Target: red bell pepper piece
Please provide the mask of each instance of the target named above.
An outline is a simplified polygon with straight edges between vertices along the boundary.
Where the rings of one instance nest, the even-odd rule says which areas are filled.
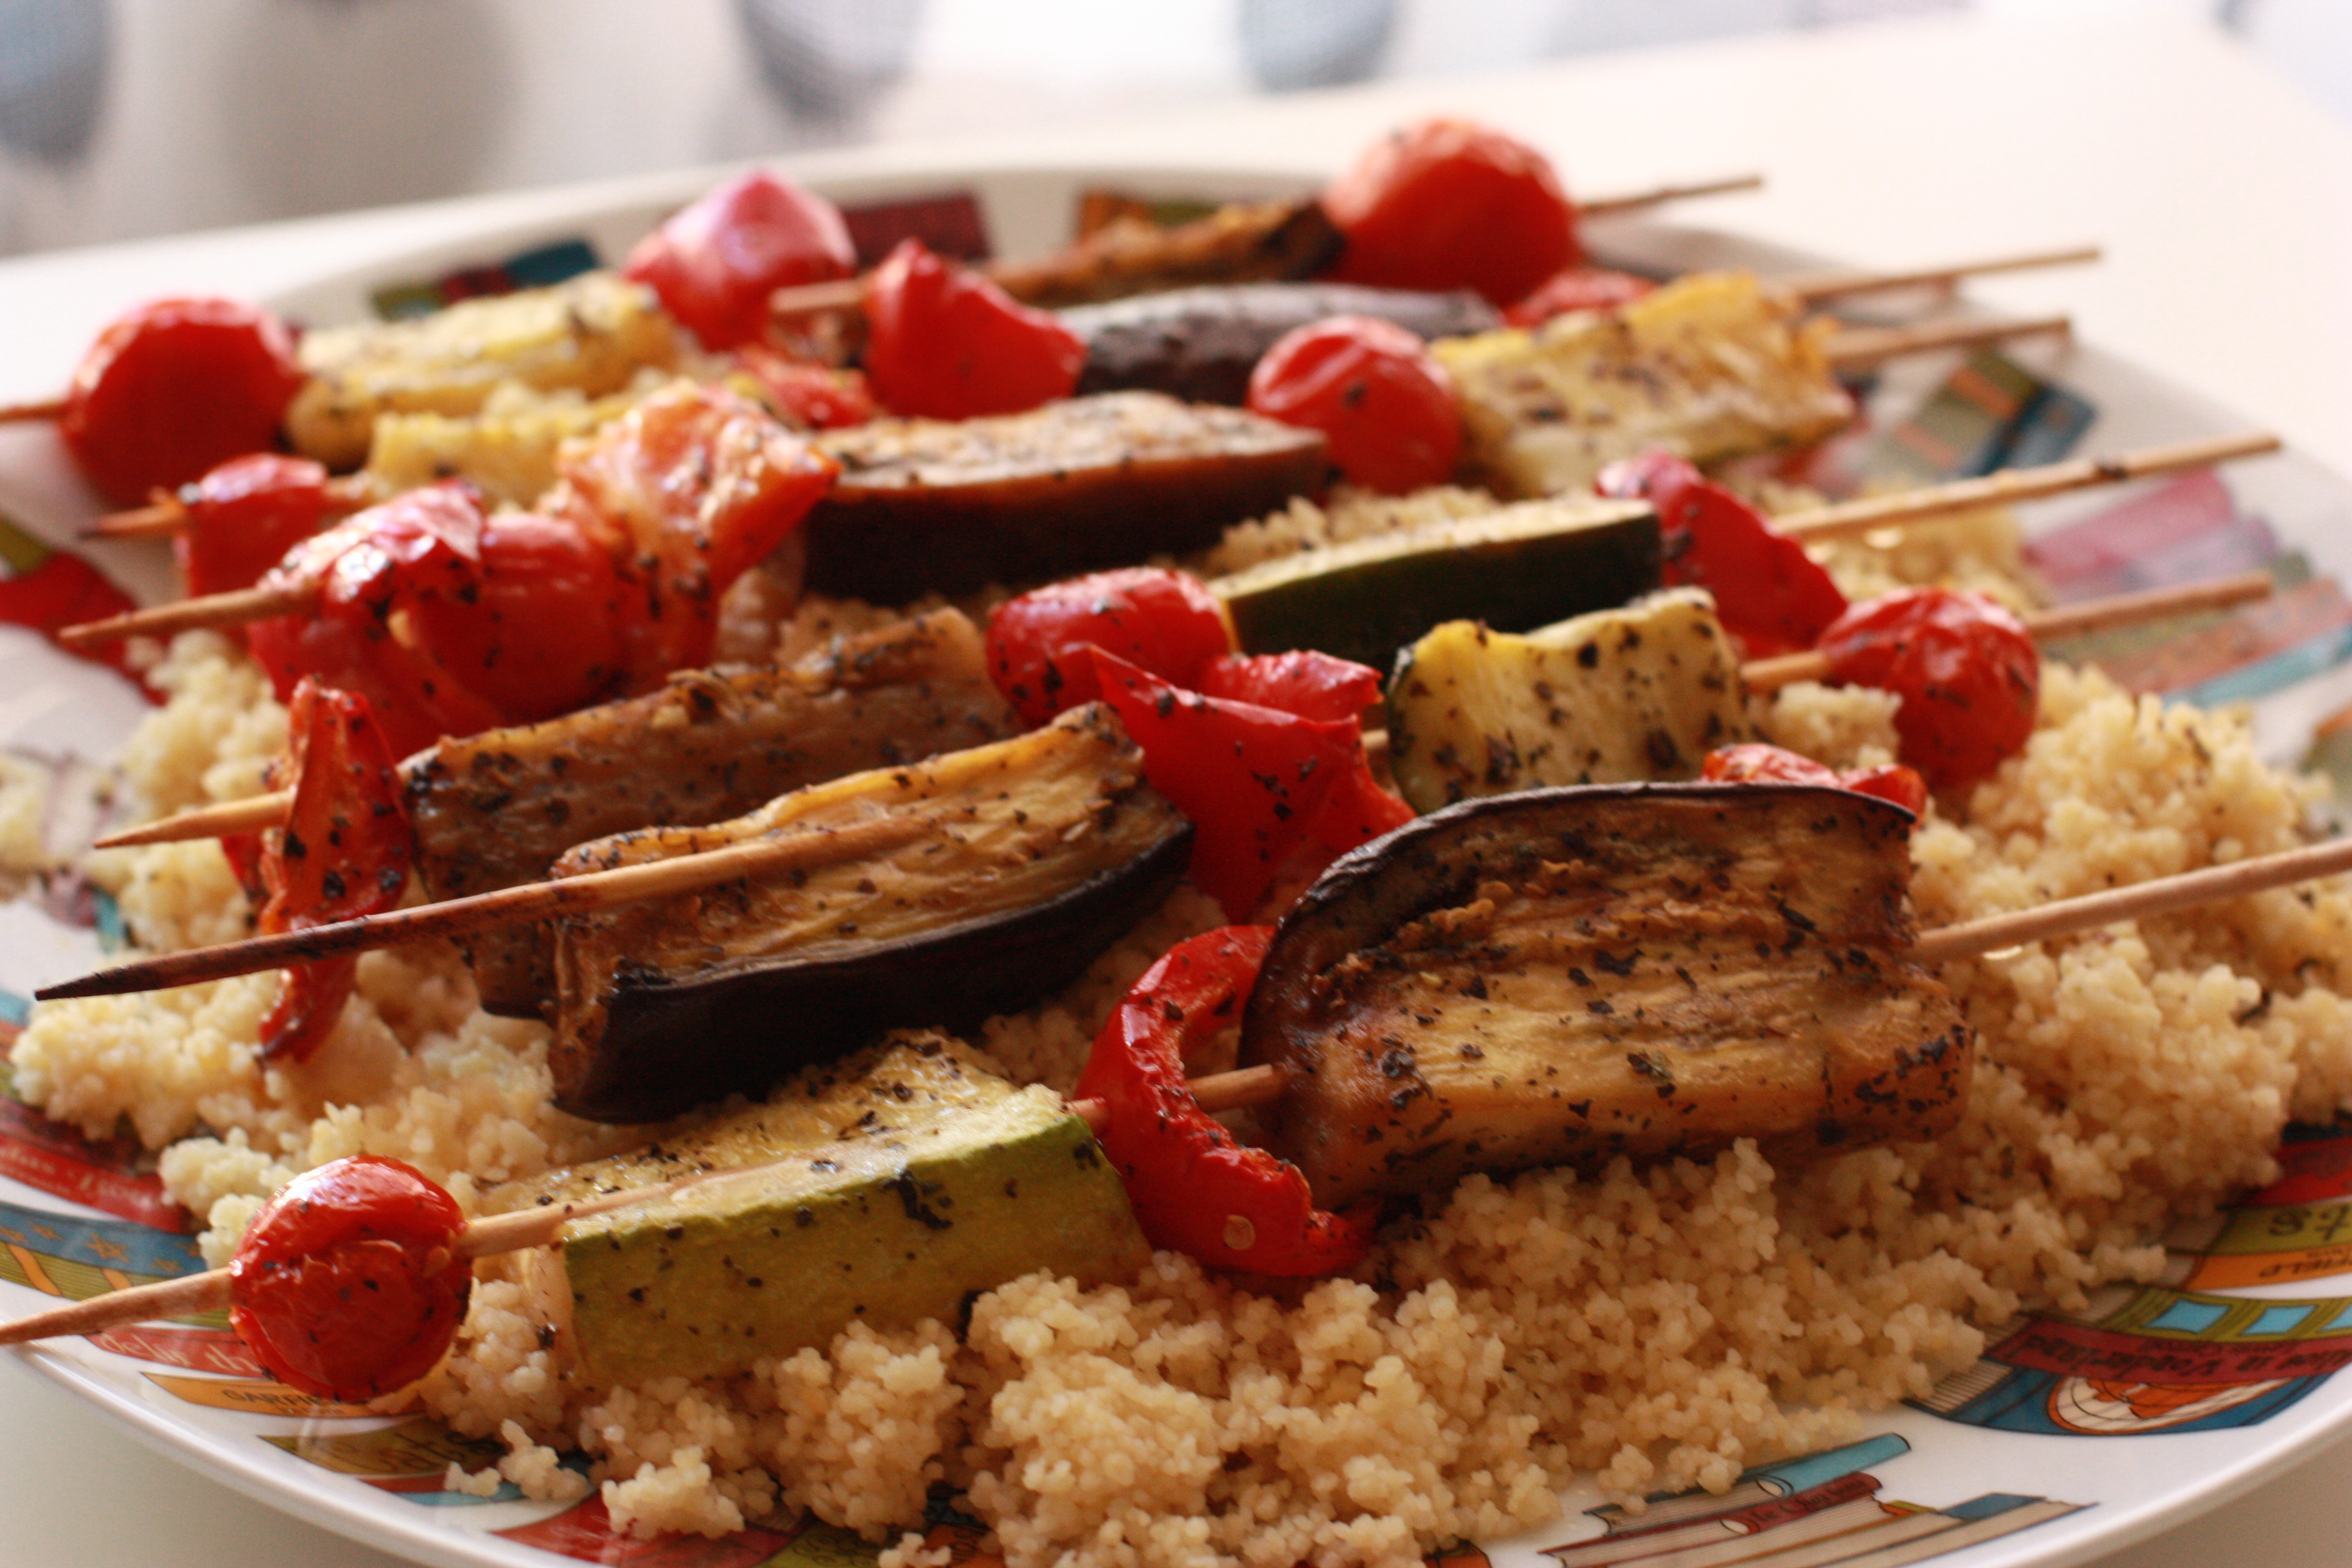
[[[1762,657],[1811,647],[1830,624],[1845,612],[1848,602],[1825,570],[1809,556],[1801,543],[1779,532],[1761,513],[1728,490],[1706,479],[1693,465],[1669,454],[1654,453],[1609,465],[1595,482],[1600,494],[1651,500],[1664,532],[1664,580],[1668,584],[1704,586],[1714,595],[1722,625],[1739,639],[1748,657]]]
[[[1200,665],[1184,683],[1208,696],[1260,705],[1311,720],[1356,721],[1381,695],[1382,681],[1379,672],[1366,666],[1311,649],[1259,655],[1228,654]]]
[[[332,689],[306,678],[292,695],[288,765],[295,794],[284,827],[265,836],[257,874],[268,896],[257,924],[264,934],[302,930],[391,910],[403,895],[409,873],[411,834],[394,758],[364,697]],[[357,958],[343,958],[290,966],[282,991],[261,1029],[261,1056],[305,1060],[331,1032],[354,984]]]
[[[55,551],[28,570],[0,580],[0,623],[26,626],[52,639],[60,628],[123,613],[135,607],[135,602],[87,561],[67,551]],[[120,644],[80,655],[105,663],[135,680],[140,677],[126,664],[126,649]],[[150,689],[150,700],[161,700]]]
[[[1232,649],[1234,635],[1223,603],[1192,574],[1161,568],[1138,567],[1102,572],[1047,584],[1006,601],[992,612],[985,640],[992,679],[1025,721],[1036,725],[1101,695],[1093,664],[1085,650],[1094,645],[1181,686],[1194,686],[1196,670]]]
[[[1655,285],[1649,279],[1623,272],[1597,268],[1571,267],[1554,274],[1502,312],[1507,325],[1530,329],[1559,314],[1619,308],[1654,290]]]
[[[1255,910],[1279,872],[1306,870],[1295,858],[1304,847],[1319,847],[1320,863],[1411,818],[1411,809],[1370,781],[1356,720],[1309,720],[1275,708],[1186,690],[1098,647],[1092,649],[1103,700],[1114,707],[1144,753],[1147,777],[1195,824],[1190,875],[1234,920]]]
[[[864,302],[868,329],[864,364],[876,395],[892,412],[908,416],[950,419],[1020,412],[1072,395],[1087,355],[1084,341],[1051,313],[1018,303],[985,276],[945,260],[910,238],[901,242],[869,279]]]
[[[650,285],[670,314],[690,329],[708,350],[721,351],[761,337],[768,322],[770,296],[779,288],[845,278],[855,269],[855,249],[844,218],[834,204],[766,171],[755,170],[730,180],[678,211],[633,248],[625,266],[625,276]]]
[[[1099,1032],[1075,1093],[1102,1103],[1108,1116],[1097,1139],[1124,1181],[1139,1224],[1155,1247],[1183,1252],[1213,1267],[1265,1275],[1316,1277],[1344,1271],[1363,1259],[1379,1215],[1374,1203],[1335,1213],[1317,1207],[1303,1173],[1268,1151],[1244,1145],[1200,1107],[1185,1085],[1185,1059],[1238,1017],[1255,984],[1273,931],[1267,927],[1235,926],[1211,931],[1180,943],[1145,973]]]

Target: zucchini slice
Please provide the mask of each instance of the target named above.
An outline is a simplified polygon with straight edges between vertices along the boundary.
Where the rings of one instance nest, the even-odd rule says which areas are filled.
[[[1744,1137],[1785,1158],[1933,1135],[1953,1125],[1966,1093],[1974,1037],[1943,984],[1912,958],[1907,812],[1875,798],[1813,785],[1681,784],[1563,788],[1468,801],[1402,828],[1339,860],[1280,924],[1244,1019],[1241,1060],[1281,1063],[1289,1086],[1270,1117],[1273,1146],[1302,1167],[1321,1204],[1437,1189],[1469,1172],[1709,1154]]]
[[[491,1200],[500,1212],[684,1181],[693,1184],[656,1201],[567,1223],[562,1247],[533,1255],[535,1300],[555,1306],[551,1344],[593,1386],[632,1385],[658,1375],[712,1377],[749,1371],[755,1360],[826,1345],[854,1321],[884,1330],[954,1317],[967,1296],[1042,1268],[1091,1285],[1131,1279],[1150,1257],[1120,1182],[1081,1119],[1045,1088],[1016,1089],[971,1048],[935,1033],[909,1033],[797,1077],[768,1100],[667,1137],[660,1143],[499,1190]],[[730,1173],[764,1165],[754,1178]]]
[[[1229,609],[1241,648],[1254,652],[1312,648],[1385,669],[1397,651],[1441,621],[1475,618],[1502,630],[1525,631],[1587,611],[1615,605],[1659,587],[1662,563],[1660,531],[1647,502],[1592,497],[1537,501],[1279,557],[1208,584]]]
[[[1707,751],[1754,738],[1737,659],[1705,590],[1675,587],[1618,608],[1600,610],[1520,637],[1465,620],[1442,624],[1401,655],[1387,697],[1391,770],[1406,800],[1423,814],[1464,799],[1541,786],[1696,778]]]
[[[794,787],[1013,735],[1018,721],[987,674],[980,631],[961,611],[944,610],[840,640],[788,668],[681,671],[660,690],[536,724],[444,740],[403,763],[420,878],[434,899],[459,897],[539,879],[565,850],[587,839],[654,826],[699,826],[739,816]],[[508,1016],[542,1017],[555,995],[551,930],[535,923],[480,932],[463,941],[485,1008]]]
[[[927,836],[886,854],[565,920],[557,926],[557,1037],[550,1051],[556,1105],[573,1113],[613,1121],[656,1120],[733,1092],[757,1093],[794,1069],[834,1058],[892,1026],[969,1027],[990,1015],[1029,1005],[1070,979],[1168,894],[1187,863],[1192,825],[1144,780],[1141,754],[1106,704],[1089,704],[1007,741],[811,785],[710,828],[653,828],[581,844],[555,864],[556,877],[706,850],[782,832],[849,826],[885,813],[915,815],[931,826]]]

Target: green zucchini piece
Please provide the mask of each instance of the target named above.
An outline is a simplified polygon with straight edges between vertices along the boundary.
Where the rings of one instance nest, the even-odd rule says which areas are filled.
[[[1475,618],[1502,630],[1525,631],[1588,611],[1618,605],[1660,586],[1661,544],[1657,521],[1647,502],[1593,497],[1526,502],[1474,516],[1306,551],[1272,560],[1208,584],[1228,605],[1242,648],[1256,653],[1309,647],[1386,669],[1400,648],[1442,621]]]
[[[1551,789],[1465,801],[1338,860],[1281,922],[1244,1017],[1241,1061],[1283,1065],[1287,1089],[1269,1115],[1270,1144],[1300,1166],[1326,1206],[1373,1194],[1437,1191],[1468,1172],[1709,1154],[1744,1137],[1789,1158],[1940,1133],[1958,1119],[1969,1081],[1973,1037],[1943,984],[1915,960],[1908,896],[1910,814],[1888,803],[1839,789],[1780,784],[1665,784]]]
[[[1109,708],[1097,702],[1012,739],[806,786],[724,824],[640,830],[577,846],[555,864],[555,877],[663,858],[792,831],[833,829],[903,813],[927,824],[926,835],[887,853],[568,919],[557,925],[557,1033],[550,1055],[556,1105],[576,1114],[612,1121],[652,1121],[735,1092],[759,1092],[796,1068],[839,1055],[893,1026],[962,1027],[1031,1005],[1068,981],[1168,894],[1187,863],[1192,827],[1144,778],[1141,755]]]
[[[652,1148],[592,1163],[500,1194],[497,1206],[511,1209],[705,1176],[670,1197],[567,1223],[560,1248],[542,1257],[562,1278],[541,1280],[541,1300],[569,1310],[568,1349],[584,1379],[598,1386],[635,1384],[657,1375],[722,1376],[747,1370],[755,1360],[826,1345],[854,1321],[884,1330],[955,1316],[967,1296],[1040,1268],[1097,1285],[1131,1279],[1150,1256],[1119,1182],[1082,1121],[1051,1090],[1013,1087],[969,1047],[935,1033],[902,1037],[796,1079],[770,1100],[666,1140]],[[785,1168],[730,1174],[782,1161]]]
[[[1441,625],[1401,655],[1387,697],[1391,770],[1405,800],[1425,814],[1466,798],[1543,786],[1696,778],[1708,750],[1754,738],[1737,658],[1705,590],[1677,587],[1646,596],[1621,608],[1600,610],[1520,636],[1465,620]]]

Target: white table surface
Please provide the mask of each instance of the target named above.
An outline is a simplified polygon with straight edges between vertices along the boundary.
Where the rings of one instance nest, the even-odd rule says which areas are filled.
[[[2096,240],[2108,247],[2104,265],[1985,282],[1977,297],[2018,312],[2071,311],[2084,336],[2233,407],[2341,473],[2352,475],[2352,133],[2218,34],[2184,20],[2087,16],[2043,25],[1955,17],[1700,45],[1546,66],[1510,75],[1234,103],[1177,116],[940,145],[899,144],[803,161],[812,174],[985,160],[1289,169],[1338,166],[1370,137],[1412,112],[1470,111],[1528,134],[1554,153],[1573,188],[1599,194],[1756,168],[1769,176],[1765,192],[1715,202],[1691,217],[1860,264],[1891,266]],[[12,1361],[0,1370],[0,1565],[168,1562],[181,1568],[384,1568],[395,1559],[288,1518],[196,1477]],[[271,293],[374,258],[577,203],[579,189],[457,202],[0,262],[0,402],[51,393],[98,324],[130,302],[162,292]],[[2343,1443],[2200,1518],[2099,1560],[2103,1568],[2200,1568],[2221,1561],[2315,1568],[2352,1560],[2352,1443]],[[638,182],[607,190],[691,188],[692,182]]]

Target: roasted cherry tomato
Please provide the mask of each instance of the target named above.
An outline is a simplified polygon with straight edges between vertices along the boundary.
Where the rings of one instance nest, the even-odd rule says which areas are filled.
[[[625,590],[618,616],[622,690],[651,690],[673,671],[708,665],[722,596],[735,581],[781,546],[835,483],[839,465],[751,403],[721,388],[679,384],[658,392],[558,459],[560,484],[541,499],[540,510],[577,527],[583,538],[611,552]]]
[[[1751,658],[1807,649],[1847,607],[1847,601],[1825,569],[1811,559],[1800,542],[1779,532],[1761,513],[1728,490],[1707,480],[1685,460],[1659,452],[1609,465],[1595,486],[1603,494],[1650,499],[1657,512],[1662,529],[1665,583],[1706,587],[1714,595],[1719,619]]]
[[[1155,1247],[1181,1250],[1213,1267],[1267,1275],[1317,1277],[1346,1270],[1363,1258],[1377,1222],[1378,1205],[1370,1202],[1337,1215],[1318,1207],[1300,1170],[1266,1150],[1243,1144],[1200,1107],[1185,1085],[1187,1057],[1239,1017],[1255,981],[1273,931],[1266,926],[1234,926],[1207,932],[1179,944],[1144,973],[1099,1032],[1075,1093],[1105,1108],[1098,1141],[1123,1180],[1139,1224]]]
[[[1346,242],[1332,276],[1349,282],[1421,289],[1475,289],[1499,308],[1519,301],[1546,279],[1581,259],[1575,210],[1547,158],[1533,147],[1493,129],[1463,120],[1436,118],[1402,129],[1374,144],[1323,193],[1322,205]]]
[[[1050,313],[1022,305],[982,275],[941,258],[912,238],[902,241],[869,279],[864,301],[868,329],[864,365],[876,395],[887,408],[902,416],[950,419],[1020,412],[1071,395],[1087,355],[1084,341]]]
[[[302,679],[289,702],[289,748],[278,772],[290,778],[294,794],[284,827],[262,836],[257,862],[251,869],[266,897],[256,925],[264,935],[296,931],[385,911],[396,906],[408,881],[412,837],[394,759],[365,699]],[[353,988],[357,958],[336,958],[289,966],[278,997],[260,1030],[260,1056],[304,1060],[331,1035]]]
[[[1979,593],[1931,587],[1902,589],[1854,606],[1827,628],[1818,646],[1832,666],[1827,679],[1833,684],[1867,686],[1891,691],[1902,699],[1895,718],[1902,758],[1938,790],[1971,784],[1990,775],[2002,760],[2021,750],[2033,729],[2038,704],[2039,652],[2022,622],[2006,607]]]
[[[505,723],[530,723],[559,716],[616,695],[624,681],[626,589],[612,552],[567,521],[528,513],[499,512],[483,521],[477,560],[459,591],[412,595],[409,611],[415,634],[440,670],[499,710]]]
[[[414,1383],[440,1362],[463,1321],[472,1282],[471,1264],[457,1248],[466,1221],[454,1198],[414,1168],[397,1160],[362,1154],[334,1161],[297,1176],[257,1212],[230,1263],[232,1327],[278,1379],[312,1395],[353,1403],[376,1398]]]
[[[1283,335],[1259,360],[1250,378],[1246,405],[1255,413],[1325,434],[1332,462],[1349,483],[1397,495],[1449,480],[1454,475],[1462,445],[1461,419],[1452,379],[1412,332],[1377,318],[1339,315]]]
[[[253,586],[296,544],[322,531],[331,509],[325,467],[309,459],[269,453],[249,453],[213,468],[197,479],[178,489],[177,499],[187,510],[186,523],[173,536],[173,552],[188,595],[201,596]]]
[[[1193,823],[1195,831],[1189,875],[1234,919],[1255,911],[1278,877],[1308,874],[1344,852],[1411,819],[1411,809],[1370,780],[1357,720],[1312,720],[1252,702],[1210,697],[1187,689],[1095,647],[1101,691],[1144,752],[1147,778]]]
[[[1561,314],[1618,308],[1654,291],[1655,285],[1648,279],[1631,274],[1597,268],[1571,267],[1553,275],[1523,298],[1503,310],[1505,323],[1514,327],[1531,328]]]
[[[1924,815],[1930,796],[1925,781],[1916,770],[1900,763],[1840,773],[1821,763],[1777,746],[1751,742],[1711,751],[1703,762],[1701,777],[1710,782],[1779,781],[1834,786],[1885,799],[1906,808],[1916,816]]]
[[[58,428],[81,471],[112,504],[128,507],[145,503],[152,491],[193,481],[226,458],[274,446],[284,412],[303,382],[289,333],[273,316],[248,305],[218,298],[162,300],[131,311],[104,329],[83,357],[68,388]]]
[[[1101,695],[1094,664],[1085,650],[1095,645],[1180,686],[1191,686],[1197,668],[1231,651],[1234,636],[1223,604],[1189,573],[1139,566],[1096,574],[1046,585],[1004,602],[990,616],[986,639],[989,668],[998,688],[1033,726]]]
[[[633,249],[624,268],[627,276],[651,285],[667,310],[712,351],[730,349],[760,337],[768,321],[768,297],[780,288],[849,277],[856,266],[855,249],[841,214],[833,204],[766,171],[752,171],[719,186],[672,216]]]

